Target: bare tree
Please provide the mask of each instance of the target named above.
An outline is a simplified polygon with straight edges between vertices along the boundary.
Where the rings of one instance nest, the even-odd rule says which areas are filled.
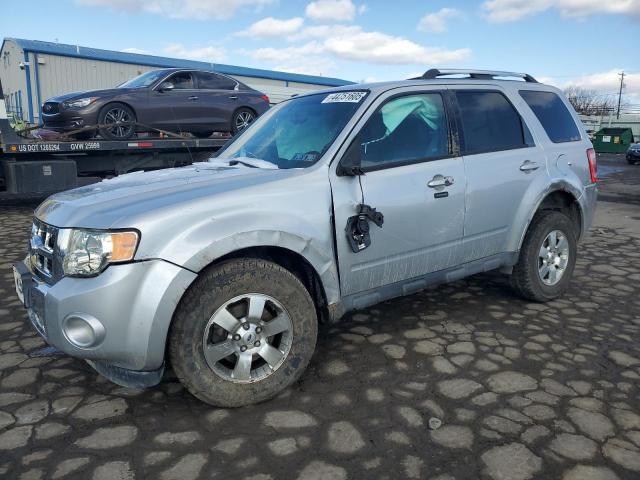
[[[611,113],[615,109],[614,100],[611,96],[599,94],[597,91],[585,89],[581,87],[567,87],[564,91],[567,98],[577,113],[585,115],[603,115]]]

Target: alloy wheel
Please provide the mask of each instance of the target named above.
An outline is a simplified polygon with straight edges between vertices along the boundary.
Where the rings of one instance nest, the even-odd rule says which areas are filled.
[[[104,117],[104,129],[110,133],[113,137],[122,138],[127,138],[131,134],[134,127],[133,124],[133,119],[130,113],[125,109],[118,107],[114,107],[107,111]]]
[[[248,383],[262,380],[276,371],[288,356],[293,341],[293,325],[289,315],[283,306],[274,297],[256,293],[251,293],[232,298],[216,310],[207,323],[203,336],[203,351],[208,366],[218,375],[224,379],[236,383]]]
[[[546,285],[553,286],[557,284],[561,279],[566,269],[569,262],[569,243],[565,234],[559,230],[552,230],[545,238],[539,250],[538,261],[538,272],[540,280]]]
[[[249,112],[244,111],[239,113],[236,117],[235,124],[236,131],[239,131],[247,127],[254,119],[254,115]]]

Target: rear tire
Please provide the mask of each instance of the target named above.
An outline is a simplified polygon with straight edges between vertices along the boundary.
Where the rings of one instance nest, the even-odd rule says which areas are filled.
[[[255,120],[256,116],[255,112],[248,108],[243,107],[233,112],[231,128],[234,135],[245,128],[251,123]]]
[[[211,405],[223,407],[238,407],[270,399],[296,381],[306,369],[315,348],[317,333],[317,320],[315,306],[307,290],[297,277],[279,265],[265,260],[248,258],[230,260],[205,270],[184,295],[176,311],[169,335],[169,353],[171,363],[178,378],[193,395]]]
[[[524,298],[538,302],[547,302],[556,298],[563,294],[569,286],[575,265],[577,250],[577,234],[573,222],[565,214],[555,211],[542,211],[535,215],[525,236],[520,253],[518,262],[514,267],[510,279],[511,285],[515,292]]]

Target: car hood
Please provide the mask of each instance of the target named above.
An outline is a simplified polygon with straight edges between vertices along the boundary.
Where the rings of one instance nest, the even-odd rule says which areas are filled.
[[[214,196],[237,190],[254,188],[259,185],[302,174],[303,169],[270,169],[250,168],[242,166],[224,167],[207,163],[197,163],[187,167],[158,170],[151,172],[136,172],[123,175],[97,183],[56,194],[45,200],[35,211],[35,216],[43,222],[59,227],[94,228],[98,229],[134,227],[148,216],[161,216],[169,210],[187,212],[194,203],[215,201]],[[241,200],[248,197],[248,193],[237,196]]]
[[[90,97],[110,97],[122,95],[138,89],[122,88],[111,88],[113,89],[92,90],[73,92],[53,97],[46,100],[46,102],[61,102],[83,98]]]

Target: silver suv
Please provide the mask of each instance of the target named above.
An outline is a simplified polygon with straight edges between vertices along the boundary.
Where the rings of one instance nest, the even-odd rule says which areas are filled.
[[[336,321],[346,312],[480,272],[497,269],[510,276],[515,292],[527,299],[543,302],[556,298],[567,289],[576,261],[577,243],[591,224],[596,200],[596,159],[590,141],[562,93],[526,75],[506,72],[429,70],[421,77],[405,81],[349,86],[290,98],[265,113],[209,161],[182,168],[130,174],[52,196],[36,209],[27,260],[15,266],[16,289],[34,326],[50,344],[72,356],[85,359],[99,372],[120,385],[142,387],[158,383],[168,363],[191,393],[214,406],[238,406],[262,401],[277,394],[301,376],[315,351],[318,321]]]

